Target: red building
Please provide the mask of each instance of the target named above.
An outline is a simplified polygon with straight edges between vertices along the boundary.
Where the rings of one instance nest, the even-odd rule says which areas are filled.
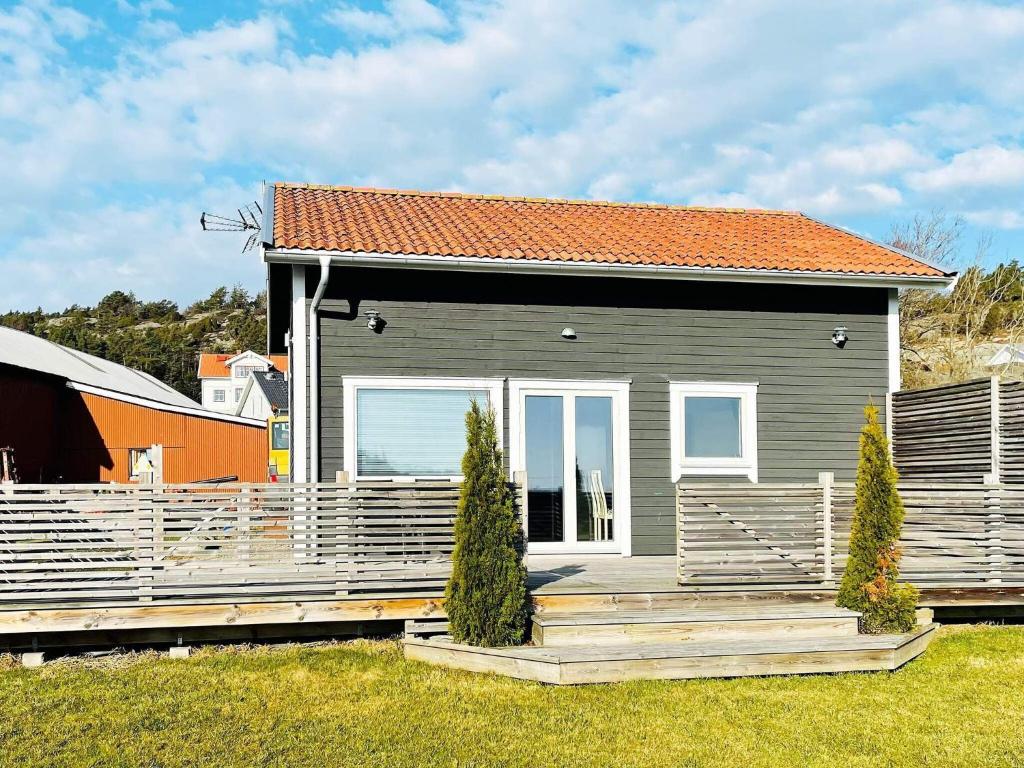
[[[174,483],[194,482],[219,478],[236,478],[242,482],[264,482],[267,478],[268,449],[265,422],[210,411],[147,374],[10,329],[0,327],[0,447],[12,447],[20,482],[130,482],[141,454],[161,445],[163,482]]]

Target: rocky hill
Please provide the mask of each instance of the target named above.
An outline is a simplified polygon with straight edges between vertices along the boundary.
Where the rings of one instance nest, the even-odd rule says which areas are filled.
[[[101,357],[151,374],[193,399],[199,399],[199,383],[197,377],[198,355],[202,352],[233,352],[250,349],[263,354],[266,350],[266,294],[251,295],[244,289],[237,286],[233,289],[218,288],[207,298],[194,303],[183,310],[171,300],[142,302],[131,293],[115,291],[102,298],[95,307],[72,306],[61,312],[13,311],[0,315],[0,324],[43,337],[57,343]]]

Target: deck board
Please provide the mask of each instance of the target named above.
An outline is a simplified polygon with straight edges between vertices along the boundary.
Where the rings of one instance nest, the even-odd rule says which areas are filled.
[[[936,625],[928,624],[907,635],[864,635],[796,639],[774,638],[656,644],[632,643],[615,646],[522,647],[489,649],[456,644],[449,641],[409,639],[404,645],[407,658],[475,672],[486,672],[554,684],[604,683],[640,679],[676,679],[895,670],[924,651],[933,636]]]

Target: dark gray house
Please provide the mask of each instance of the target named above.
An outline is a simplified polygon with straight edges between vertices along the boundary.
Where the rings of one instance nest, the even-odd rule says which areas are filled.
[[[898,289],[948,286],[956,276],[906,254],[795,212],[623,204],[279,184],[268,187],[262,253],[268,268],[270,351],[290,353],[294,480],[332,480],[340,469],[357,478],[457,477],[464,443],[463,416],[472,398],[498,410],[509,468],[527,471],[531,552],[672,554],[675,547],[673,482],[682,477],[733,477],[754,482],[813,481],[825,469],[847,478],[854,472],[863,406],[870,400],[883,407],[899,384]]]

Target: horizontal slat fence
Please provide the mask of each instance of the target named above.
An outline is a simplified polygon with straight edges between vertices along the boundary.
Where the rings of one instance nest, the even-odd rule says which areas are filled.
[[[993,408],[998,409],[999,392],[997,380],[982,379],[960,384],[925,389],[898,392],[893,395],[893,457],[901,477],[907,480],[930,479],[945,482],[967,481],[982,482],[986,475],[998,470],[998,445],[993,446]]]
[[[680,485],[677,490],[679,582],[684,585],[741,585],[834,584],[841,577],[846,560],[855,496],[852,482],[805,485],[753,484]],[[901,577],[923,587],[1024,584],[1024,487],[1007,484],[901,482],[900,491],[906,512],[901,541],[902,552]],[[826,559],[831,561],[832,579],[827,578]]]
[[[331,599],[350,595],[396,597],[441,592],[449,574],[459,485],[451,482],[359,482],[307,485],[48,486],[14,485],[0,486],[0,607],[207,603]]]
[[[999,472],[1001,481],[1011,483],[1024,483],[1024,382],[1002,382],[999,392]]]
[[[821,582],[824,578],[823,495],[819,486],[795,484],[691,486],[680,487],[679,495],[680,503],[678,532],[681,575],[687,584],[758,582],[779,583]]]

